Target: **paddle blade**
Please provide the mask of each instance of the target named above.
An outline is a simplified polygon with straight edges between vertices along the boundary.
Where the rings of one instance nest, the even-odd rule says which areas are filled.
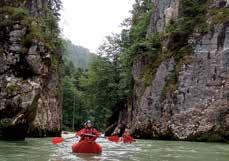
[[[64,138],[60,137],[54,137],[56,138],[52,138],[52,144],[58,144],[64,141]]]
[[[113,142],[117,142],[115,143],[119,142],[119,137],[117,136],[110,136],[106,138],[108,139],[108,140]]]

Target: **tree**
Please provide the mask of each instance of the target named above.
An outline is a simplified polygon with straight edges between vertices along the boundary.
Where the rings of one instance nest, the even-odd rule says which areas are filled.
[[[95,126],[100,127],[98,128],[103,129],[107,126],[106,121],[110,117],[112,113],[112,109],[117,103],[119,99],[118,92],[118,81],[119,81],[115,65],[107,58],[101,57],[97,57],[91,64],[86,75],[86,77],[82,77],[80,82],[84,91],[83,96],[84,94],[83,101],[89,113],[89,118],[93,120],[95,122]]]
[[[114,34],[114,33],[110,36],[106,36],[106,40],[105,41],[98,49],[98,54],[103,57],[105,57],[111,60],[112,61],[117,61],[118,54],[122,51],[120,50],[122,50],[120,45],[121,41],[121,38],[119,34]]]

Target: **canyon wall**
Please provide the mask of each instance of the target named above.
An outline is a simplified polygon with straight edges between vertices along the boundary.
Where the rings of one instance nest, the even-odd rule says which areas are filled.
[[[36,0],[1,0],[0,5],[0,67],[0,137],[7,138],[23,139],[24,137],[29,136],[36,137],[60,135],[61,117],[62,105],[61,86],[62,82],[61,77],[61,54],[57,44],[58,38],[57,18],[51,8],[52,4],[52,1]]]
[[[178,24],[174,30],[179,30],[179,22],[185,19],[192,25],[193,20],[197,18],[200,23],[196,23],[188,34],[168,34],[162,38],[162,47],[158,57],[152,63],[148,56],[142,56],[133,63],[132,72],[134,83],[133,95],[129,99],[128,105],[119,112],[118,128],[129,127],[136,138],[161,139],[188,140],[209,141],[224,141],[229,139],[229,106],[228,102],[229,86],[229,16],[228,12],[229,8],[229,1],[223,0],[199,1],[199,5],[205,9],[202,14],[202,17],[194,15],[192,20],[184,16],[184,12],[188,12],[188,8],[185,8],[184,3],[188,3],[192,4],[194,0],[151,0],[154,7],[148,33],[157,33],[165,35],[170,24]],[[192,8],[190,13],[194,13],[196,8]]]

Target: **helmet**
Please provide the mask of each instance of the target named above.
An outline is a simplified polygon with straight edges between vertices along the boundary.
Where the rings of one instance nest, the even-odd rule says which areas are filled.
[[[85,127],[88,123],[93,123],[89,120],[87,120],[84,124]]]

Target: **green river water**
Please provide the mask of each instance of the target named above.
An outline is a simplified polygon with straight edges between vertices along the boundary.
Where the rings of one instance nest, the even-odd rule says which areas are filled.
[[[118,144],[110,142],[105,139],[98,139],[98,143],[103,146],[103,153],[100,155],[76,155],[71,152],[71,145],[78,139],[72,139],[58,145],[52,145],[49,137],[44,139],[26,139],[25,141],[11,142],[0,141],[0,161],[79,161],[135,161],[229,161],[229,144],[213,143],[187,142],[165,141],[141,140],[137,140],[135,144],[125,145],[119,142]]]

